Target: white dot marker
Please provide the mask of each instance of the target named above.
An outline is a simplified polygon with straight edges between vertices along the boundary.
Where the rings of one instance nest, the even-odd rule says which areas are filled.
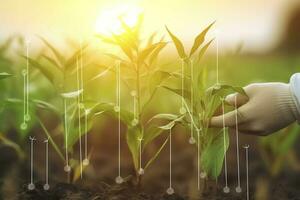
[[[173,195],[175,193],[173,188],[171,187],[169,187],[166,191],[167,194],[169,195]]]
[[[44,184],[43,189],[46,191],[50,189],[50,185],[48,184]]]
[[[35,189],[35,185],[33,183],[29,183],[31,184],[28,184],[28,190],[34,190]]]
[[[190,137],[189,140],[190,145],[191,144],[195,144],[196,142],[195,138],[194,137]]]
[[[225,193],[229,193],[230,192],[230,188],[227,186],[226,185],[223,189],[224,194]]]
[[[140,175],[144,175],[144,173],[145,173],[143,168],[140,168],[138,171],[139,176]]]
[[[136,126],[138,123],[138,119],[133,119],[131,123],[132,126]]]
[[[120,112],[120,107],[116,105],[115,107],[114,105],[114,111],[116,112]]]
[[[64,166],[64,171],[66,172],[70,172],[71,171],[71,167],[69,165],[65,165],[67,166]]]
[[[205,172],[201,172],[200,174],[200,178],[203,179],[205,179],[207,177],[207,173]]]
[[[115,182],[118,184],[122,184],[124,181],[122,177],[121,176],[117,176],[119,177],[116,177]]]
[[[27,128],[28,127],[26,122],[23,122],[20,127],[22,131],[23,130],[26,130]]]

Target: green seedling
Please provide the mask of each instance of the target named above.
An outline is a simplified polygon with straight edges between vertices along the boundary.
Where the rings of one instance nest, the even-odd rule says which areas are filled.
[[[167,142],[168,138],[163,143],[156,153],[144,164],[143,161],[142,156],[147,146],[164,131],[155,126],[145,122],[147,122],[145,110],[153,98],[159,87],[164,81],[172,76],[172,74],[168,72],[160,70],[157,66],[156,61],[160,53],[167,44],[161,39],[155,43],[155,33],[146,40],[141,40],[140,35],[142,20],[142,16],[140,16],[139,21],[136,26],[132,27],[129,26],[120,18],[123,28],[123,32],[120,34],[112,34],[112,36],[97,35],[102,41],[119,47],[125,56],[124,58],[113,54],[105,54],[114,59],[115,62],[120,64],[122,85],[126,86],[132,99],[133,105],[133,111],[129,111],[121,108],[115,109],[117,105],[111,104],[106,104],[106,111],[110,113],[116,117],[120,117],[122,121],[127,127],[127,131],[126,136],[127,144],[132,156],[133,164],[136,176],[136,184],[140,185],[142,176],[147,169],[159,154],[160,152]]]
[[[206,28],[196,37],[193,45],[188,55],[187,54],[181,41],[166,27],[167,30],[175,46],[181,61],[182,72],[179,78],[181,83],[181,88],[171,88],[167,86],[162,86],[165,88],[176,94],[181,98],[182,102],[179,115],[173,115],[171,122],[168,124],[159,128],[168,129],[176,123],[179,123],[186,127],[190,132],[190,137],[189,142],[196,145],[198,148],[198,160],[199,170],[201,170],[201,176],[203,177],[207,176],[214,179],[218,177],[221,172],[225,155],[229,145],[229,141],[228,137],[227,128],[219,129],[210,128],[209,125],[210,119],[221,104],[225,96],[230,92],[237,92],[246,95],[242,88],[228,85],[217,84],[210,87],[207,86],[207,68],[203,66],[201,62],[203,57],[213,40],[211,40],[205,43],[207,33],[214,23],[212,23]],[[158,115],[157,118],[169,119],[169,115]]]

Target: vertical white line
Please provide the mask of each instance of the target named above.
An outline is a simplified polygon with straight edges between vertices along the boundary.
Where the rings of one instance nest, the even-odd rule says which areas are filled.
[[[65,140],[65,154],[66,164],[64,168],[65,173],[70,171],[69,161],[68,152],[68,128],[67,117],[68,119],[67,114],[67,101],[64,97],[63,101],[64,105],[64,124]]]
[[[46,146],[46,184],[48,184],[48,141],[47,139]]]
[[[82,103],[83,103],[84,97],[84,90],[83,75],[83,59],[82,46],[82,42],[80,39],[80,88],[82,89],[81,98]]]
[[[29,111],[29,63],[28,59],[29,53],[29,42],[27,42],[26,45],[26,121],[29,121],[30,120]]]
[[[190,117],[192,118],[193,116],[194,111],[194,107],[193,102],[194,104],[193,93],[193,85],[194,79],[193,72],[194,74],[193,70],[194,72],[193,67],[193,60],[191,60],[191,83],[190,87],[191,93],[191,115]],[[192,123],[191,125],[191,130],[190,143],[193,144],[195,143],[194,134],[194,127]],[[190,120],[192,121],[193,119]]]
[[[31,160],[30,164],[31,170],[31,183],[33,183],[33,140],[31,140]]]
[[[30,182],[28,186],[29,191],[30,190],[34,190],[35,189],[33,173],[33,167],[34,169],[33,162],[33,154],[34,148],[33,150],[34,146],[33,143],[35,139],[34,137],[29,136],[30,144]]]
[[[198,143],[197,150],[197,187],[199,191],[200,189],[200,132],[198,128],[197,131],[197,145]]]
[[[247,196],[247,200],[249,200],[249,163],[248,150],[250,146],[249,145],[245,145],[244,148],[245,148],[246,162],[246,182]]]
[[[120,81],[121,71],[120,66],[120,62],[117,62],[116,67],[117,81],[117,89],[116,87],[117,95],[116,93],[117,101],[117,109],[114,110],[118,112],[118,175],[115,180],[116,183],[119,184],[123,183],[123,179],[121,176],[121,100],[120,93],[121,95]]]
[[[85,151],[84,149],[85,153],[84,152],[85,156],[85,157],[83,161],[83,165],[87,166],[89,164],[88,153],[88,136],[87,138],[88,130],[88,110],[84,109],[84,123],[85,139]]]
[[[26,72],[25,68],[22,72],[23,78],[23,121],[20,128],[23,130],[25,130],[27,128],[26,119]]]
[[[238,117],[237,100],[237,96],[235,96],[235,115],[236,131],[236,149],[237,165],[237,174],[238,172],[237,176],[238,186],[237,184],[236,191],[237,193],[241,193],[242,191],[240,183],[240,171],[239,154],[239,134],[238,121]]]
[[[81,115],[80,98],[80,94],[77,98],[78,115],[78,127],[79,131],[78,129],[79,139],[79,150],[80,156],[79,154],[80,162],[80,176],[82,180],[82,174],[83,170],[82,165],[82,147],[81,134],[82,136],[81,131]],[[77,82],[78,92],[80,89],[79,74],[79,70],[78,55],[77,58]]]
[[[48,153],[49,155],[48,151],[49,153],[48,148],[48,143],[49,139],[47,139],[44,141],[45,145],[45,151],[46,161],[45,166],[46,164],[45,168],[46,166],[45,175],[45,182],[44,187],[43,185],[44,190],[49,190],[50,186],[49,185],[49,158]]]
[[[226,148],[226,132],[225,127],[226,129],[225,120],[225,115],[224,117],[225,112],[224,99],[220,100],[222,101],[222,108],[223,124],[223,130],[224,146],[224,164],[225,180],[225,187],[223,188],[223,192],[225,193],[229,193],[230,191],[229,187],[228,186],[227,166],[227,157],[226,153],[227,155]]]
[[[169,129],[169,187],[166,192],[167,192],[168,195],[170,195],[174,194],[174,190],[172,186],[172,129]]]
[[[169,168],[170,173],[169,178],[170,178],[169,181],[169,187],[172,188],[172,132],[171,134],[172,130],[170,128],[170,135],[169,150],[169,155],[170,159]]]
[[[219,85],[219,34],[217,29],[216,31],[216,71],[217,71],[216,73],[217,85]]]
[[[139,175],[143,175],[144,174],[144,170],[142,166],[142,140],[144,139],[140,138],[138,139],[139,141],[139,172],[138,170]]]

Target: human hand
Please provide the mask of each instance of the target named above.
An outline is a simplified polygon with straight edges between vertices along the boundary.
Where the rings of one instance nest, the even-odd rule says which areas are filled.
[[[259,135],[267,135],[285,127],[299,119],[299,114],[297,110],[295,101],[291,93],[289,84],[279,83],[257,83],[248,85],[244,89],[249,98],[237,93],[229,95],[226,97],[225,101],[234,107],[236,102],[238,109],[238,125],[239,131],[246,134]],[[236,127],[236,111],[232,111],[224,114],[225,126],[231,128]],[[223,115],[222,115],[212,117],[210,124],[211,127],[223,127]]]

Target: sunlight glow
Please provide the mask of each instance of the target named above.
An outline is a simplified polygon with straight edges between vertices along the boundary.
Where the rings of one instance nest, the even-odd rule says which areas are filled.
[[[131,5],[121,5],[116,7],[102,11],[102,12],[97,19],[95,27],[96,32],[102,34],[108,35],[112,33],[114,34],[118,34],[122,33],[122,25],[120,21],[121,18],[127,25],[131,27],[135,26],[138,21],[138,16],[142,13],[142,9],[140,7]]]

